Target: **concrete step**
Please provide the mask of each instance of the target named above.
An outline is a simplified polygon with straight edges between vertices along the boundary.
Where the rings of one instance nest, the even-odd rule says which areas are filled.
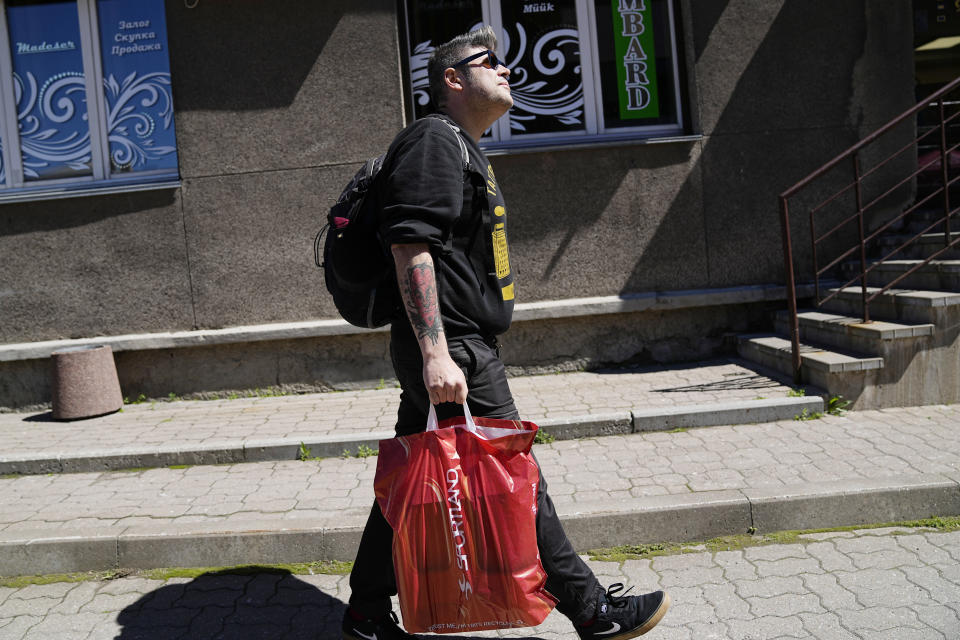
[[[896,253],[893,257],[905,259],[924,259],[944,248],[945,234],[941,233],[928,233],[921,236]],[[898,234],[879,238],[877,246],[882,258],[913,238],[913,235],[902,235]],[[940,259],[960,259],[960,242],[937,257]],[[960,232],[955,231],[950,234],[950,243],[960,241]],[[960,225],[960,220],[956,224]]]
[[[801,367],[809,371],[827,374],[860,373],[882,368],[884,363],[881,357],[847,353],[826,349],[820,346],[801,343]],[[792,347],[790,339],[778,334],[750,334],[738,336],[738,352],[743,358],[792,376]]]
[[[718,535],[863,524],[960,513],[960,440],[954,437],[960,407],[938,406],[880,411],[855,412],[813,420],[795,420],[561,441],[533,446],[564,526],[577,550],[649,542],[705,540]],[[372,501],[377,457],[279,461],[113,472],[0,477],[0,576],[127,568],[231,565],[352,559]]]
[[[100,471],[185,465],[294,460],[303,457],[334,457],[378,448],[379,440],[393,436],[399,389],[378,390],[212,401],[180,401],[127,405],[121,413],[75,422],[55,422],[48,413],[0,413],[0,475]],[[558,440],[723,424],[743,424],[791,418],[805,410],[812,413],[823,409],[820,397],[789,398],[790,387],[733,361],[715,361],[666,367],[626,369],[511,378],[510,384],[521,416],[538,423],[542,430]]]
[[[945,227],[944,223],[939,221],[944,218],[943,206],[940,197],[935,197],[919,209],[911,213],[906,219],[905,232],[912,234],[919,233],[929,229],[930,232],[943,232]],[[951,227],[955,230],[958,226],[957,220],[960,216],[955,213],[951,218]],[[925,198],[928,193],[925,189],[921,189],[917,196],[918,200]],[[955,203],[957,194],[954,187],[951,191],[951,201]]]
[[[874,406],[902,406],[915,403],[902,401],[899,395],[893,399],[877,398],[875,393],[886,364],[883,357],[848,352],[819,345],[800,343],[801,367],[801,383],[823,389],[827,398],[840,397],[850,403],[851,408],[859,409]],[[738,351],[741,357],[789,376],[793,377],[792,350],[790,339],[784,335],[772,334],[741,335],[738,340]]]
[[[896,284],[900,288],[960,292],[960,260],[933,260]],[[889,260],[874,267],[868,275],[868,286],[884,286],[894,280],[922,262],[921,260]],[[853,278],[860,270],[859,263],[845,263],[842,267],[843,276],[847,279]]]
[[[870,303],[870,314],[871,318],[911,324],[923,324],[928,323],[943,327],[953,325],[947,318],[960,312],[960,293],[940,291],[928,291],[898,288],[889,290],[881,294]],[[830,312],[856,317],[860,317],[862,310],[862,291],[859,285],[842,289],[836,287],[824,290],[828,294],[839,293],[836,297],[823,304],[823,309]],[[868,297],[879,291],[879,287],[867,287]]]
[[[883,357],[891,354],[893,349],[901,349],[917,341],[929,343],[935,331],[935,326],[929,323],[912,325],[882,321],[872,321],[864,323],[860,318],[811,310],[800,310],[797,315],[801,341],[819,344],[850,352],[871,354]],[[776,313],[775,326],[780,335],[789,335],[790,316],[788,310]]]
[[[816,344],[801,344],[801,382],[825,389],[828,397],[841,396],[852,403],[854,409],[910,406],[940,403],[955,403],[960,401],[960,325],[955,322],[937,329],[934,334],[884,340],[884,334],[896,336],[898,331],[927,332],[930,325],[905,326],[906,328],[889,327],[890,323],[872,323],[880,328],[879,336],[869,339],[862,339],[862,343],[875,348],[870,355]],[[790,339],[785,335],[764,334],[757,336],[740,336],[738,348],[741,357],[792,376],[792,359]]]

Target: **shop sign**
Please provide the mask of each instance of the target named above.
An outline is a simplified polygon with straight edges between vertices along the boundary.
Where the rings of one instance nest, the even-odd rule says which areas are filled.
[[[613,37],[616,60],[620,118],[625,119],[642,119],[659,117],[653,24],[651,12],[646,0],[612,0],[613,24]]]

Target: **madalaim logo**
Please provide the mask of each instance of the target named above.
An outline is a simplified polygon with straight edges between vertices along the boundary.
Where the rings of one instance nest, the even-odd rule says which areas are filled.
[[[22,42],[16,42],[16,54],[23,54],[48,53],[63,51],[75,50],[77,45],[72,41],[57,42],[51,43],[44,41],[38,44],[33,44]]]

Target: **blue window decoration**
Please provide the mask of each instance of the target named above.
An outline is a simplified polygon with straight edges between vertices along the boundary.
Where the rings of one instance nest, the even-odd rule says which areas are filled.
[[[161,171],[176,173],[178,165],[173,120],[173,112],[164,3],[160,1],[98,0],[97,7],[99,22],[103,82],[106,101],[106,127],[109,145],[110,169],[112,174],[128,172]]]
[[[24,177],[26,181],[67,178],[91,175],[91,143],[77,6],[76,2],[46,2],[34,4],[9,2],[6,8],[14,75],[14,85]]]

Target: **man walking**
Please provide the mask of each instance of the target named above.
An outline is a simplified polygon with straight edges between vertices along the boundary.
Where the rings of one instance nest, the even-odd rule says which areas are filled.
[[[510,326],[515,293],[506,235],[507,207],[491,166],[477,144],[483,133],[512,106],[508,70],[496,56],[496,36],[488,26],[437,46],[428,64],[429,85],[439,114],[415,121],[396,137],[384,161],[381,237],[391,249],[406,316],[394,319],[391,329],[391,358],[402,389],[396,431],[399,436],[424,431],[429,404],[436,405],[439,420],[463,413],[456,405],[467,402],[474,416],[519,419],[499,355],[497,337]],[[572,621],[581,639],[625,640],[644,634],[657,624],[669,607],[670,597],[662,591],[636,596],[619,595],[624,585],[615,584],[605,591],[566,538],[541,474],[538,496],[537,541],[547,579],[546,588],[558,601],[557,609]],[[342,624],[344,640],[393,640],[414,638],[400,629],[389,598],[397,592],[391,553],[392,530],[375,503],[363,534],[350,581],[352,596]],[[469,154],[469,167],[464,166],[460,137]]]

